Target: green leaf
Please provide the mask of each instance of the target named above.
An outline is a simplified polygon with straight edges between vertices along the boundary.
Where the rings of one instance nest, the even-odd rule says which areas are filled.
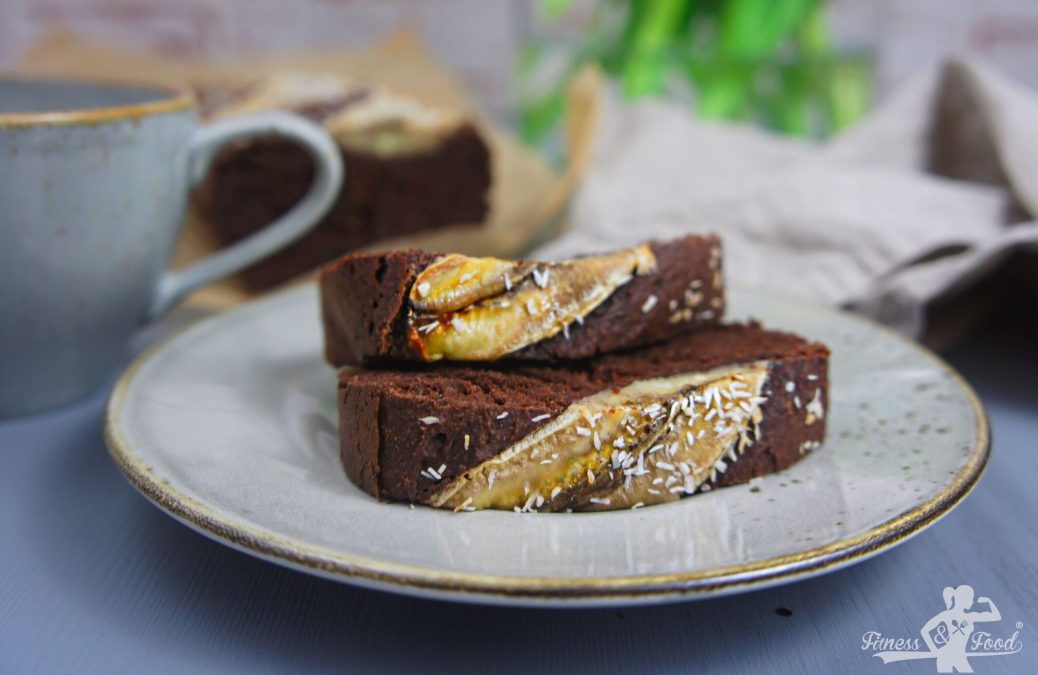
[[[625,96],[635,98],[649,94],[662,93],[673,38],[679,34],[686,11],[687,0],[655,0],[648,2],[632,3],[632,19],[637,21],[631,31],[626,64],[620,73]]]
[[[731,0],[723,6],[719,27],[719,44],[722,55],[729,58],[754,60],[773,55],[782,42],[788,39],[794,29],[819,0]]]
[[[540,0],[540,14],[545,18],[550,21],[556,20],[568,11],[572,5],[572,0]]]
[[[550,133],[562,118],[565,111],[565,99],[563,87],[559,87],[557,90],[539,99],[524,106],[520,113],[520,134],[523,141],[534,146],[543,141]]]
[[[868,110],[873,94],[873,82],[870,69],[862,62],[847,61],[835,65],[828,83],[827,110],[831,131],[839,131],[853,124],[863,117]]]

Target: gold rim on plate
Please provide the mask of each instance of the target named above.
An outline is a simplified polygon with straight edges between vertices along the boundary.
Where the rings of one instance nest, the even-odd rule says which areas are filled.
[[[445,572],[414,565],[405,565],[315,548],[229,520],[155,476],[127,442],[117,423],[131,383],[140,369],[183,332],[148,349],[131,364],[118,380],[108,403],[105,424],[105,439],[115,463],[133,486],[156,505],[185,524],[216,540],[277,563],[333,579],[416,594],[421,592],[479,600],[625,602],[688,598],[737,592],[845,567],[889,548],[920,532],[952,509],[968,495],[979,480],[990,458],[990,431],[986,413],[976,393],[958,372],[933,352],[889,328],[849,313],[839,312],[846,317],[893,336],[930,359],[953,380],[966,395],[978,420],[974,442],[966,462],[951,482],[933,498],[866,531],[828,545],[750,563],[695,572],[598,578],[519,577],[472,573]],[[220,318],[220,313],[185,329],[189,330]]]

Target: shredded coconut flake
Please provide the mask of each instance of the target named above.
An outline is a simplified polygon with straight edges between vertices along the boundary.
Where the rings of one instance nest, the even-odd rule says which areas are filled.
[[[528,498],[522,509],[524,512],[528,512],[531,510],[531,506],[535,503],[536,500],[539,495],[536,493],[532,493]]]
[[[419,418],[419,422],[424,425],[434,425],[440,422],[439,418],[434,416],[428,416]]]
[[[820,388],[816,390],[813,399],[806,405],[806,410],[809,414],[813,415],[819,419],[823,419],[825,413],[823,404],[821,400],[821,390]]]

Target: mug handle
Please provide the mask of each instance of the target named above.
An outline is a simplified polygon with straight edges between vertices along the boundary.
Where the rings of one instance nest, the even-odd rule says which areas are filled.
[[[229,118],[201,127],[195,131],[189,143],[189,184],[194,188],[204,179],[210,164],[221,147],[230,142],[257,136],[276,135],[295,141],[310,155],[315,165],[315,176],[309,191],[292,209],[247,238],[182,269],[165,272],[158,284],[155,297],[147,313],[147,319],[154,319],[166,313],[191,291],[236,272],[282,248],[300,237],[316,225],[333,204],[339,194],[344,172],[340,152],[334,141],[322,127],[300,116],[291,113],[270,111]]]

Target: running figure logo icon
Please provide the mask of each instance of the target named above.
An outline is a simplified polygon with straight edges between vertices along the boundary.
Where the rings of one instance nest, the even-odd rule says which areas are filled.
[[[974,589],[967,584],[954,587],[946,587],[943,592],[945,608],[926,622],[920,632],[922,643],[916,638],[889,638],[876,631],[869,631],[862,636],[862,650],[869,650],[885,664],[898,661],[934,659],[938,673],[974,673],[969,659],[973,657],[1011,655],[1023,648],[1019,636],[1022,624],[1018,622],[1014,633],[1007,637],[996,638],[988,631],[978,628],[978,624],[998,622],[1002,619],[1001,613],[990,598],[984,597],[975,598]],[[925,644],[926,651],[920,649]]]

